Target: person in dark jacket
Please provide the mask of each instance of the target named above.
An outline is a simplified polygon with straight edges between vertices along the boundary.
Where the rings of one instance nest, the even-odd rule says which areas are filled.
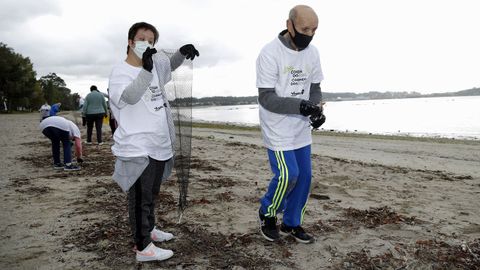
[[[93,127],[95,124],[97,138],[97,142],[99,145],[103,145],[102,136],[102,129],[103,119],[107,111],[107,107],[105,98],[103,94],[99,92],[96,86],[93,84],[90,88],[90,93],[86,96],[85,101],[83,107],[83,112],[86,116],[87,128],[87,144],[92,144],[92,137]]]

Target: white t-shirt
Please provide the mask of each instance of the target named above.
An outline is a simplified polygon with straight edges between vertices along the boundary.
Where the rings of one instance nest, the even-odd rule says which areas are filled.
[[[133,105],[128,104],[121,100],[121,96],[126,87],[134,80],[135,80],[143,67],[135,67],[129,64],[124,61],[114,67],[110,76],[109,85],[109,90],[111,110],[119,126],[114,133],[114,139],[115,143],[112,147],[112,151],[115,156],[126,157],[134,157],[149,156],[154,159],[159,160],[169,160],[173,155],[172,147],[170,139],[164,100],[160,90],[171,78],[171,71],[168,58],[163,54],[157,53],[155,60],[161,63],[156,66],[162,69],[157,72],[155,66],[152,71],[154,76],[152,81],[139,102]]]
[[[44,131],[43,130],[48,127],[53,127],[66,131],[68,131],[71,138],[72,137],[81,138],[81,136],[79,128],[71,121],[59,116],[51,116],[41,121],[39,125],[40,130]]]
[[[47,117],[49,116],[49,112],[51,108],[48,104],[43,104],[39,110],[41,114],[42,117]]]
[[[274,88],[276,93],[280,97],[288,97],[308,100],[310,96],[310,87],[311,83],[320,83],[323,79],[319,56],[317,49],[311,44],[305,49],[301,51],[297,51],[287,48],[277,37],[262,49],[256,61],[256,72],[257,76],[256,83],[257,88]],[[271,112],[265,109],[260,104],[259,108],[260,124],[264,142],[267,148],[274,151],[285,151],[298,149],[311,144],[312,140],[308,117],[292,114],[279,114]]]

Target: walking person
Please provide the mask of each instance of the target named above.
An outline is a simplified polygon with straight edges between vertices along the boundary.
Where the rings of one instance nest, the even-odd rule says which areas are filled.
[[[82,122],[82,126],[86,126],[86,118],[83,110],[85,99],[81,97],[79,97],[78,101],[79,105],[79,109],[78,109],[81,114]]]
[[[300,4],[292,9],[286,22],[287,29],[282,31],[275,39],[263,47],[257,59],[256,66],[256,83],[259,93],[259,110],[260,124],[264,143],[267,149],[270,166],[274,175],[265,194],[261,199],[259,214],[261,235],[269,241],[275,241],[279,239],[281,234],[293,237],[300,243],[314,243],[314,237],[303,230],[302,226],[311,184],[311,145],[312,141],[310,124],[318,128],[323,122],[322,108],[316,104],[321,104],[321,96],[320,83],[323,79],[318,50],[310,44],[318,25],[318,17],[312,8]],[[283,219],[279,229],[277,225],[277,214],[283,212]]]
[[[168,241],[174,237],[171,233],[161,231],[155,224],[155,200],[159,193],[161,181],[166,179],[170,174],[174,156],[175,132],[171,113],[164,86],[171,78],[171,72],[181,65],[185,58],[193,60],[199,54],[193,45],[189,44],[183,46],[169,58],[161,51],[157,52],[154,46],[158,39],[158,32],[153,25],[143,22],[133,24],[128,32],[127,58],[114,67],[110,76],[109,85],[109,99],[110,107],[118,125],[113,136],[114,140],[112,151],[116,158],[115,169],[113,178],[128,194],[128,205],[129,219],[133,234],[136,248],[136,261],[166,260],[174,255],[172,251],[156,247],[153,242]]]
[[[72,163],[71,148],[71,141],[74,140],[75,150],[75,154],[77,158],[77,162],[81,163],[83,162],[82,153],[81,136],[80,131],[76,125],[71,121],[59,116],[51,116],[40,122],[39,128],[46,137],[49,138],[52,144],[52,148],[53,168],[57,170],[73,171],[80,170],[80,167]],[[64,163],[61,162],[60,157],[60,143],[62,143],[64,156],[63,157]]]
[[[103,119],[107,111],[107,107],[104,95],[100,93],[95,85],[90,86],[90,92],[85,98],[83,109],[83,113],[85,114],[87,127],[87,144],[92,144],[92,139],[93,127],[95,124],[97,141],[98,145],[103,145],[102,136],[102,131]]]

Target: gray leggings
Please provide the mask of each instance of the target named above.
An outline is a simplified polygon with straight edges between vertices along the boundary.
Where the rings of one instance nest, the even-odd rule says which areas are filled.
[[[157,197],[160,189],[161,181],[166,161],[161,161],[155,160],[149,157],[149,164],[135,183],[128,192],[128,205],[129,219],[134,238],[134,241],[138,250],[142,250],[152,242],[150,234],[155,225],[155,200]]]

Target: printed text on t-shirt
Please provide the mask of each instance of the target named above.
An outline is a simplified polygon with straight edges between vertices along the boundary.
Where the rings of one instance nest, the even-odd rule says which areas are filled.
[[[295,69],[291,66],[288,66],[284,68],[284,72],[285,71],[289,72],[291,76],[290,85],[290,86],[299,85],[303,84],[307,79],[308,75],[301,69]]]

